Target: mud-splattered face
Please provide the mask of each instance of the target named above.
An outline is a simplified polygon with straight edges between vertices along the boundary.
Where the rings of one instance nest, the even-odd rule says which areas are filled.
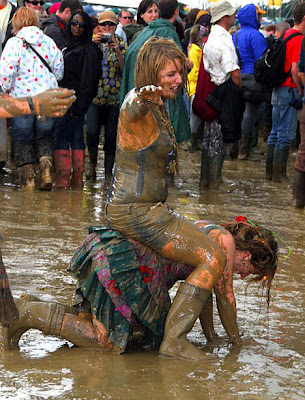
[[[234,272],[238,273],[242,279],[246,278],[248,275],[257,273],[256,272],[255,267],[252,265],[251,260],[251,255],[249,252],[241,251],[236,251],[235,257],[234,260]]]
[[[174,60],[168,60],[163,70],[160,71],[158,85],[163,88],[162,95],[163,98],[167,99],[167,98],[171,99],[176,97],[183,80],[182,79],[182,66],[181,62],[178,58]]]

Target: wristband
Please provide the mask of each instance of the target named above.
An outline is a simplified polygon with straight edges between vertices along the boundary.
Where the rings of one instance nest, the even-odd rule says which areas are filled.
[[[29,106],[31,113],[32,114],[36,115],[36,112],[33,101],[31,97],[28,97],[26,98],[29,105]]]

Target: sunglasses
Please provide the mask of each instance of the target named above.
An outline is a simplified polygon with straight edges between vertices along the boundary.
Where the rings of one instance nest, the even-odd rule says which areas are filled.
[[[116,26],[116,23],[110,21],[106,21],[98,24],[101,26]]]
[[[126,17],[120,17],[123,19],[131,19],[131,17],[130,17],[124,16]]]
[[[35,1],[26,1],[29,3],[35,6],[39,5],[39,3],[42,7],[45,3],[44,1],[39,1],[33,0]]]
[[[85,23],[79,22],[75,20],[72,20],[70,23],[71,26],[76,26],[74,27],[78,26],[82,29],[86,29],[87,27],[87,25]]]

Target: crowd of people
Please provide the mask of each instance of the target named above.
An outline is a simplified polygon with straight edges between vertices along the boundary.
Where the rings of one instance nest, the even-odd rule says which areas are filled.
[[[31,327],[66,339],[78,346],[95,347],[123,353],[139,329],[141,344],[157,346],[161,354],[166,356],[205,361],[213,360],[215,355],[207,354],[185,338],[199,317],[206,340],[214,344],[219,338],[214,330],[212,292],[216,295],[218,313],[231,345],[240,346],[248,341],[239,334],[233,288],[233,272],[263,284],[269,301],[271,284],[277,268],[277,243],[272,232],[240,215],[232,221],[217,225],[201,221],[194,223],[175,213],[165,203],[168,193],[168,178],[179,170],[178,144],[189,139],[189,152],[196,151],[198,145],[202,146],[202,162],[200,184],[204,187],[219,187],[227,142],[232,156],[237,158],[239,138],[240,142],[239,160],[252,160],[250,140],[262,101],[249,97],[244,104],[245,78],[251,79],[255,61],[268,45],[259,30],[262,12],[252,4],[239,10],[241,29],[232,36],[229,32],[236,20],[235,9],[228,1],[217,2],[210,12],[194,9],[189,14],[186,26],[180,17],[177,0],[141,1],[135,25],[131,11],[122,9],[118,17],[113,11],[104,11],[94,20],[84,12],[78,0],[63,0],[51,16],[47,18],[41,2],[27,0],[24,7],[14,10],[11,29],[13,36],[6,41],[0,61],[0,85],[11,97],[3,96],[3,110],[11,101],[12,107],[21,102],[23,109],[2,113],[2,117],[15,117],[11,123],[14,160],[16,166],[21,167],[25,188],[35,189],[35,164],[39,163],[41,171],[40,189],[50,190],[52,186],[52,164],[55,159],[56,188],[83,187],[84,151],[87,144],[89,156],[87,179],[96,179],[100,127],[104,126],[105,175],[112,178],[105,209],[108,227],[92,227],[89,235],[73,257],[70,268],[78,280],[75,307],[42,301],[34,296],[26,295],[16,301],[18,320],[9,321],[3,329],[4,343],[7,350],[17,345],[22,334]],[[282,182],[276,161],[292,138],[278,129],[286,114],[275,107],[277,94],[275,88],[272,97],[273,114],[279,113],[272,127],[273,164],[272,179]],[[214,87],[207,100],[217,114],[206,120],[199,118],[194,106],[202,71]],[[294,30],[305,30],[305,8],[303,3],[296,7]],[[178,280],[182,281],[172,305],[167,291]],[[297,81],[295,91],[284,88],[287,95],[299,96]],[[298,76],[292,63],[290,86]],[[55,97],[46,104],[49,88]],[[300,41],[297,35],[291,45]],[[62,92],[58,86],[70,89]],[[13,10],[7,7],[6,16]]]

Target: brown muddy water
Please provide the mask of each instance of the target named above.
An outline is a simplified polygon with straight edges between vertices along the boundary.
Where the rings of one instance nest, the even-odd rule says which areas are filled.
[[[228,220],[242,214],[279,234],[292,249],[292,256],[285,260],[287,249],[281,244],[279,258],[279,268],[273,284],[271,304],[268,312],[260,285],[248,285],[236,277],[235,284],[240,331],[256,340],[257,344],[232,351],[225,343],[212,351],[219,356],[216,361],[209,364],[159,358],[157,352],[145,351],[130,352],[119,356],[88,349],[74,348],[67,342],[32,330],[24,334],[20,342],[20,350],[5,351],[0,347],[0,399],[178,399],[305,399],[305,341],[304,328],[305,322],[304,303],[305,297],[304,212],[291,207],[291,187],[264,181],[264,162],[226,161],[223,174],[226,187],[218,191],[199,193],[198,186],[200,163],[200,152],[190,154],[181,149],[180,176],[175,181],[175,187],[170,189],[168,204],[178,212],[191,219]],[[37,295],[47,301],[71,302],[75,280],[66,271],[71,256],[86,234],[89,225],[103,224],[106,190],[103,186],[102,170],[99,170],[97,182],[86,183],[83,191],[26,192],[18,187],[16,171],[12,170],[0,184],[0,230],[4,238],[1,246],[13,294],[18,297],[24,291]],[[205,346],[205,340],[197,323],[189,338]],[[289,173],[291,178],[294,157],[290,156]],[[217,318],[216,325],[218,333],[225,334]]]

